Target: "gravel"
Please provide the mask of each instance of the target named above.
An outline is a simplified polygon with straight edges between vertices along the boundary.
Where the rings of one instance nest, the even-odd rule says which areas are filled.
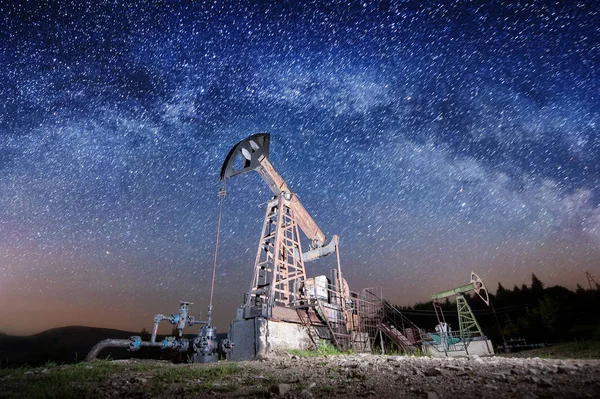
[[[254,361],[238,362],[238,371],[213,383],[213,388],[202,391],[196,386],[203,381],[194,381],[152,392],[152,397],[171,397],[174,393],[179,397],[234,397],[343,398],[362,397],[385,398],[411,397],[422,398],[453,398],[459,395],[470,394],[477,398],[597,398],[600,392],[600,360],[560,360],[533,358],[478,357],[441,359],[424,357],[367,355],[363,354],[314,357],[303,357],[281,354]],[[114,395],[104,395],[108,397],[129,396],[146,397],[144,390],[134,391],[130,385],[128,392],[112,391]],[[214,367],[210,365],[179,365],[175,367]],[[137,378],[149,378],[142,375],[148,371],[138,373]]]

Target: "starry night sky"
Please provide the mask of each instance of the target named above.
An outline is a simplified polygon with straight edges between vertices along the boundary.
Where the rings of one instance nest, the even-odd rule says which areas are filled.
[[[180,299],[194,302],[193,313],[207,310],[218,210],[219,169],[231,146],[257,132],[271,132],[271,160],[327,235],[340,234],[342,269],[353,290],[380,285],[386,298],[406,306],[439,291],[467,283],[471,269],[480,275],[494,293],[499,280],[507,288],[529,282],[533,271],[547,286],[585,284],[585,269],[600,275],[600,15],[593,1],[375,1],[247,2],[75,1],[66,2],[0,1],[0,332],[26,334],[64,325],[90,325],[134,330],[151,327],[153,314],[176,312]],[[248,287],[265,210],[258,207],[272,196],[256,172],[229,180],[224,208],[215,298],[215,323],[223,333]],[[308,275],[328,273],[334,258],[307,264]]]

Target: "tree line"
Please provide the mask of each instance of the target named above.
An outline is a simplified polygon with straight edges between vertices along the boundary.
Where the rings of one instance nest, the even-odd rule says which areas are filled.
[[[501,344],[505,340],[523,338],[529,343],[547,343],[589,339],[600,340],[600,285],[586,289],[580,285],[573,291],[559,285],[548,287],[533,273],[530,286],[524,284],[508,289],[499,283],[495,294],[490,294],[490,304],[489,308],[476,294],[464,293],[465,297],[484,333],[496,344]],[[408,307],[398,307],[413,323],[426,330],[433,330],[438,321],[433,306],[433,301],[419,303]],[[440,304],[447,322],[449,322],[454,330],[458,330],[458,318],[456,304],[448,298]]]

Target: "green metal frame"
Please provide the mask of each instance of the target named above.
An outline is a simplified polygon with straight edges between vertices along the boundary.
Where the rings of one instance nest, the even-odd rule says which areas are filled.
[[[459,326],[460,332],[459,330],[460,338],[462,339],[470,337],[472,332],[478,331],[481,336],[485,336],[473,313],[465,298],[462,294],[456,294],[456,300],[458,312]]]
[[[447,297],[455,296],[472,290],[475,290],[475,287],[473,283],[469,283],[469,284],[461,286],[460,287],[448,290],[432,295],[431,298],[435,300],[438,299],[443,299]]]
[[[475,290],[476,292],[476,287],[474,283],[465,285],[438,293],[431,296],[434,301],[454,296],[456,297],[456,302],[458,311],[459,327],[459,337],[462,339],[471,337],[473,333],[477,331],[481,336],[485,336],[463,294],[470,291]]]

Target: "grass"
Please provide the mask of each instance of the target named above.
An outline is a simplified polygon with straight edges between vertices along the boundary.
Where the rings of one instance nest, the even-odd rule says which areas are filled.
[[[76,365],[60,366],[48,365],[51,367],[33,368],[24,367],[13,369],[2,369],[4,389],[0,392],[0,397],[10,397],[33,398],[37,397],[56,398],[76,398],[89,393],[91,386],[123,367],[119,365],[113,365],[108,362],[96,362],[92,365],[81,363]]]
[[[336,355],[351,354],[351,352],[343,352],[339,350],[332,345],[324,341],[320,341],[318,348],[315,350],[299,350],[293,349],[288,351],[288,353],[301,357],[312,357]]]
[[[137,389],[148,389],[150,393],[160,394],[174,385],[187,384],[190,391],[201,391],[211,389],[216,381],[225,376],[235,373],[238,369],[237,365],[233,364],[197,366],[185,365],[177,366],[157,364],[124,364],[107,361],[95,361],[91,363],[83,363],[59,366],[48,364],[49,367],[31,368],[12,368],[0,370],[0,398],[61,398],[100,397],[105,388],[117,389],[121,386],[131,386],[130,380],[141,379],[151,382],[139,385]]]
[[[189,389],[194,392],[207,391],[216,387],[215,383],[225,377],[239,372],[239,366],[233,363],[212,365],[208,367],[200,367],[187,365],[178,367],[163,367],[153,380],[151,390],[156,394],[164,391],[166,386],[170,386],[174,384],[185,384],[192,383]],[[230,385],[219,385],[219,390],[230,391],[234,391],[237,387]]]
[[[566,343],[562,343],[534,349],[508,354],[504,354],[500,356],[513,357],[537,357],[544,358],[567,359],[600,359],[600,341],[593,341],[579,341]]]
[[[165,367],[155,379],[167,383],[179,383],[197,379],[214,381],[227,375],[233,374],[238,371],[238,365],[233,363],[228,363],[221,365],[216,365],[212,367],[200,367],[192,366],[170,367]]]

